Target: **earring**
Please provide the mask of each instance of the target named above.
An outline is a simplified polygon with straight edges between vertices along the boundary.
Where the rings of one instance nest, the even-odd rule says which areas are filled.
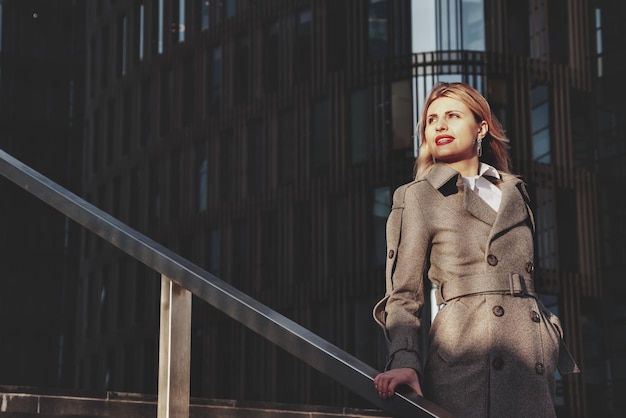
[[[478,157],[481,157],[482,155],[482,139],[483,138],[479,137],[477,139],[477,151]]]

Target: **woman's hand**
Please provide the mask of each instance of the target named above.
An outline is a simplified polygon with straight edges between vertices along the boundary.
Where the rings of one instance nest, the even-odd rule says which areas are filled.
[[[423,397],[423,395],[417,374],[415,370],[411,368],[400,368],[398,369],[393,369],[377,375],[374,380],[374,385],[379,395],[383,399],[388,399],[393,395],[399,385],[406,385],[419,396]]]

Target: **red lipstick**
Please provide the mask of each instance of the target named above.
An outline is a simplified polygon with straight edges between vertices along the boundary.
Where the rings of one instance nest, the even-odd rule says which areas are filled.
[[[453,141],[454,139],[454,137],[450,135],[440,135],[435,138],[435,144],[438,145],[444,145],[449,143]]]

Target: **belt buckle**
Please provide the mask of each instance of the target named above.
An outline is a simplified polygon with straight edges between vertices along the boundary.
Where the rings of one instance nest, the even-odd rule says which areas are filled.
[[[514,296],[518,296],[522,297],[527,295],[525,284],[523,277],[517,273],[509,272],[509,279],[510,293]],[[518,286],[516,290],[516,283]]]

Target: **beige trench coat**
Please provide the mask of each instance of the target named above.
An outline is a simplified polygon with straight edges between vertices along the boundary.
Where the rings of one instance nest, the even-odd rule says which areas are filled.
[[[374,318],[384,329],[389,351],[388,368],[412,367],[418,371],[425,396],[457,416],[496,417],[554,417],[555,370],[558,366],[562,375],[579,371],[562,341],[562,329],[558,318],[545,308],[533,290],[533,243],[534,221],[524,183],[517,176],[501,173],[502,202],[497,213],[472,191],[467,190],[460,174],[448,166],[436,164],[426,177],[400,187],[394,193],[393,204],[387,223],[386,295],[374,308]],[[430,332],[425,368],[421,370],[418,337],[420,325],[420,314],[424,301],[423,282],[426,278],[438,286],[437,301],[446,305],[435,317]]]

